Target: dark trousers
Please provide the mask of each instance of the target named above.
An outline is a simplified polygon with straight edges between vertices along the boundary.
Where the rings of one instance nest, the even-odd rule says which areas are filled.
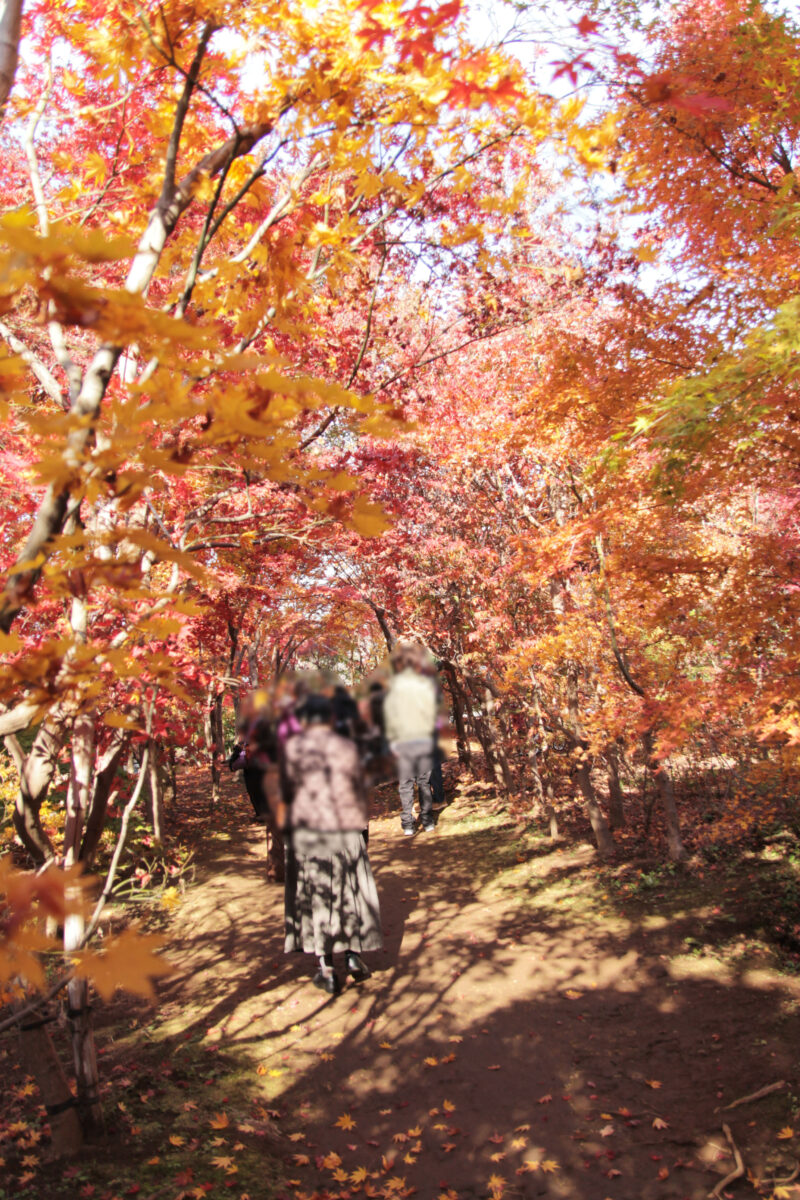
[[[433,798],[433,803],[438,807],[443,807],[446,803],[442,769],[442,765],[444,760],[442,751],[437,741],[435,741],[433,755],[433,767],[430,778],[430,785]]]
[[[264,774],[262,770],[245,767],[243,774],[245,786],[257,817],[264,817],[268,809],[268,805],[264,791]]]
[[[433,822],[430,778],[434,763],[433,739],[418,739],[413,741],[394,743],[392,747],[397,759],[398,785],[402,808],[401,822],[404,829],[413,829],[415,824],[413,809],[415,784],[418,790],[420,814],[423,824]]]

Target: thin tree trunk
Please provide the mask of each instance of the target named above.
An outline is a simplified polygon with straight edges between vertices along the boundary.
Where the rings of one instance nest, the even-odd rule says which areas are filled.
[[[496,698],[491,687],[484,685],[483,710],[486,716],[487,735],[491,745],[494,759],[494,771],[496,780],[503,794],[509,796],[513,794],[514,787],[512,773],[498,731]]]
[[[19,1055],[23,1072],[35,1078],[42,1104],[46,1107],[51,1134],[50,1157],[57,1158],[73,1155],[79,1151],[83,1142],[83,1133],[78,1115],[77,1105],[51,1039],[46,1019],[34,1014],[30,1021],[21,1025],[19,1031]]]
[[[600,807],[590,774],[590,766],[588,760],[584,759],[577,768],[576,775],[577,782],[586,802],[589,817],[599,853],[602,858],[608,858],[614,855],[616,846],[608,825]]]
[[[549,750],[549,743],[540,701],[539,688],[535,675],[531,670],[530,675],[533,692],[533,713],[535,720],[535,730],[533,726],[530,732],[533,749],[532,766],[538,785],[543,812],[548,822],[551,840],[559,836],[557,817],[554,802],[554,788],[549,774],[543,775],[539,763],[545,763]]]
[[[463,692],[458,683],[455,667],[449,663],[444,665],[444,671],[451,697],[453,717],[457,736],[457,751],[460,764],[472,771],[472,761],[469,743],[469,735],[465,724],[466,712],[466,699]]]
[[[157,844],[161,845],[163,838],[163,801],[162,776],[159,767],[159,758],[155,743],[151,738],[149,745],[150,750],[148,765],[149,799],[149,812],[154,838]]]
[[[99,1095],[99,1081],[90,1006],[88,1000],[88,980],[73,978],[67,986],[67,1014],[77,1087],[78,1114],[84,1131],[91,1132],[102,1128],[102,1111]],[[64,863],[67,868],[78,862],[86,813],[88,809],[95,748],[95,728],[92,714],[84,713],[77,717],[73,728],[71,773],[67,799],[67,817],[64,836]],[[65,958],[69,960],[82,943],[85,930],[85,921],[81,912],[72,912],[65,917],[63,940]]]
[[[221,692],[215,696],[212,712],[212,733],[213,741],[212,782],[213,794],[212,801],[215,806],[220,802],[221,794],[221,771],[225,756],[224,737],[224,731],[222,717],[223,696]]]
[[[128,735],[122,731],[115,731],[110,743],[96,763],[93,777],[92,796],[83,837],[80,847],[79,857],[86,870],[90,869],[104,828],[109,800],[117,770],[128,743]]]
[[[596,793],[591,780],[589,760],[586,756],[588,748],[579,717],[578,687],[577,667],[570,665],[567,676],[567,695],[570,733],[577,749],[581,755],[576,771],[576,780],[586,802],[590,821],[600,856],[606,858],[613,856],[616,847],[606,819],[598,802]]]
[[[41,824],[40,815],[41,806],[47,796],[56,772],[58,757],[69,727],[69,716],[61,709],[49,715],[37,732],[31,749],[26,757],[15,735],[5,737],[5,744],[17,768],[19,783],[13,819],[16,833],[38,866],[54,857],[55,849]]]
[[[616,747],[610,747],[604,756],[608,769],[609,815],[609,825],[612,830],[625,828],[626,820],[624,806],[624,799],[620,779],[618,753]]]
[[[664,814],[669,857],[674,861],[681,861],[688,856],[682,841],[679,816],[675,800],[672,779],[667,763],[657,757],[655,751],[653,731],[649,729],[641,736],[648,769],[653,776]]]
[[[23,5],[22,0],[0,0],[0,114],[1,116],[13,86],[17,66]]]
[[[215,808],[220,802],[220,761],[217,748],[214,709],[216,701],[214,691],[214,682],[209,685],[206,700],[206,705],[204,715],[204,738],[209,759],[211,775],[211,807]]]

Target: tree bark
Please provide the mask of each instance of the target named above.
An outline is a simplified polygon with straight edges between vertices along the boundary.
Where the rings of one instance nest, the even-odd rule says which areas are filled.
[[[595,790],[591,780],[589,759],[587,758],[588,746],[580,721],[578,691],[578,673],[575,664],[569,664],[566,681],[569,731],[575,746],[581,756],[576,771],[576,780],[586,802],[590,821],[600,856],[606,859],[614,855],[615,844],[606,819],[598,802]]]
[[[102,1111],[99,1095],[99,1081],[87,980],[74,977],[67,986],[67,1014],[77,1087],[78,1114],[84,1131],[91,1132],[102,1129]],[[67,817],[64,836],[64,864],[68,868],[78,862],[85,818],[89,805],[90,786],[95,755],[95,724],[91,714],[83,713],[76,718],[73,729],[71,774],[67,798]],[[63,941],[65,958],[69,961],[73,953],[82,943],[85,931],[85,922],[81,911],[65,916]]]
[[[576,780],[586,802],[590,821],[600,856],[605,859],[613,856],[616,848],[614,840],[605,817],[600,807],[590,774],[590,766],[588,760],[584,759],[576,769]]]
[[[618,752],[616,747],[610,747],[604,755],[608,770],[609,812],[609,825],[612,830],[625,828],[626,820],[624,806],[624,798],[620,780]]]
[[[157,844],[161,845],[163,838],[163,799],[162,778],[157,748],[152,738],[149,743],[150,752],[148,758],[149,806],[149,814],[154,837]]]
[[[43,1103],[47,1111],[51,1134],[50,1155],[55,1158],[76,1154],[82,1146],[83,1134],[77,1110],[77,1105],[54,1047],[45,1020],[34,1015],[30,1021],[20,1026],[18,1043],[21,1066],[25,1074],[32,1076],[35,1080]]]
[[[487,735],[492,749],[495,778],[504,796],[512,796],[514,788],[513,779],[510,767],[501,739],[498,734],[498,728],[495,696],[491,687],[484,683],[483,696],[483,710],[486,720]]]
[[[19,44],[23,6],[22,0],[0,0],[0,115],[2,115],[13,86],[18,60]]]
[[[531,771],[538,802],[541,810],[548,823],[550,839],[556,839],[559,835],[558,824],[554,801],[555,797],[551,776],[541,768],[546,762],[549,750],[549,740],[543,717],[539,687],[534,671],[530,670],[529,674],[533,695],[533,703],[529,708],[533,721],[529,729]]]
[[[117,770],[128,743],[128,736],[124,731],[118,730],[112,736],[110,743],[95,765],[92,787],[92,796],[86,821],[86,826],[80,848],[79,856],[85,870],[90,870],[104,828],[109,800]]]
[[[222,697],[215,695],[214,690],[215,685],[212,681],[208,688],[204,718],[204,738],[209,757],[211,776],[211,805],[214,809],[220,802],[221,765],[224,752],[224,748],[219,739],[219,732],[221,728],[221,709]],[[219,717],[216,711],[219,705]]]
[[[41,823],[40,816],[41,807],[48,794],[56,770],[58,757],[69,727],[69,720],[63,710],[57,710],[54,714],[50,714],[37,732],[30,751],[26,757],[17,739],[11,735],[6,737],[5,744],[17,768],[19,783],[13,819],[16,833],[36,864],[40,865],[54,856],[55,850]]]
[[[455,666],[447,661],[442,666],[451,696],[453,717],[457,736],[457,751],[460,764],[472,772],[472,760],[469,742],[469,735],[466,725],[466,713],[467,701],[463,691],[458,682]]]
[[[641,736],[648,769],[654,780],[664,814],[669,857],[674,861],[682,861],[688,856],[682,841],[679,816],[675,800],[672,779],[667,763],[657,757],[655,752],[653,730],[648,730]]]

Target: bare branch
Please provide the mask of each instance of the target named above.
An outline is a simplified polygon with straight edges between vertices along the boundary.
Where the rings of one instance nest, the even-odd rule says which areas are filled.
[[[4,338],[11,350],[23,360],[28,365],[47,395],[55,402],[63,407],[67,407],[66,401],[58,382],[49,370],[33,352],[28,349],[25,345],[4,322],[0,321],[0,335]]]
[[[175,173],[183,128],[208,44],[214,31],[214,26],[206,24],[203,29],[200,40],[189,70],[185,77],[184,87],[176,108],[173,126],[168,143],[161,196],[161,203],[166,204],[171,200],[175,187]]]

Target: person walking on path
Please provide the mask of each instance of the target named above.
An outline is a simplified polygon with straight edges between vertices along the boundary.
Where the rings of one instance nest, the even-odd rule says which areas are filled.
[[[282,884],[285,879],[285,855],[281,826],[270,797],[273,786],[273,777],[278,774],[279,748],[273,719],[264,693],[258,693],[247,701],[247,713],[240,722],[240,734],[228,760],[230,771],[242,770],[245,786],[254,809],[254,819],[265,826],[267,879]]]
[[[392,654],[393,675],[384,702],[384,717],[387,739],[397,762],[398,786],[402,808],[401,824],[404,835],[409,837],[415,834],[414,802],[415,786],[418,792],[422,831],[431,832],[435,827],[430,779],[434,764],[434,744],[438,706],[435,680],[424,670],[424,649],[411,645],[399,645]]]
[[[368,978],[371,972],[359,955],[382,948],[383,942],[378,894],[367,853],[365,833],[368,822],[368,808],[356,743],[335,733],[331,726],[334,715],[332,702],[323,695],[309,695],[298,712],[304,730],[288,740],[284,747],[286,775],[290,788],[287,877],[285,893],[285,953],[300,952],[316,955],[319,965],[313,984],[333,996],[341,992],[341,982],[334,968],[333,954],[344,952],[346,971],[357,983]]]

